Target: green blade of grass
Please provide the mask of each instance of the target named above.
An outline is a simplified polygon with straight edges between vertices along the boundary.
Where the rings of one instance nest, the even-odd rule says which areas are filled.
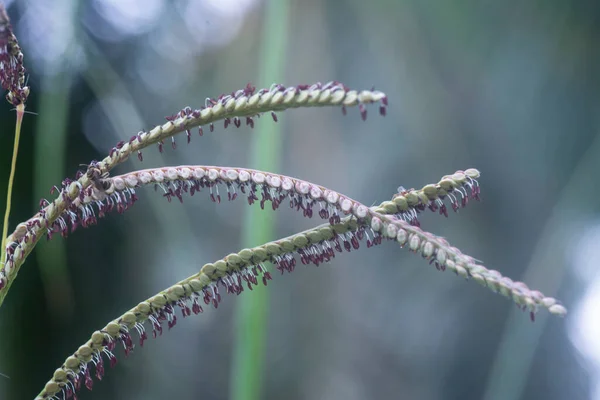
[[[232,369],[230,379],[231,398],[235,400],[254,400],[262,398],[262,392],[267,321],[268,317],[268,291],[262,286],[247,294],[246,298],[236,304],[235,337]],[[268,0],[265,5],[264,27],[261,52],[260,85],[267,87],[274,82],[283,82],[288,23],[289,5],[288,0]],[[279,124],[264,124],[253,139],[250,167],[268,171],[276,171],[280,169],[281,137]],[[246,210],[243,231],[243,245],[249,247],[272,240],[274,236],[275,218],[273,212],[266,212],[252,208]]]

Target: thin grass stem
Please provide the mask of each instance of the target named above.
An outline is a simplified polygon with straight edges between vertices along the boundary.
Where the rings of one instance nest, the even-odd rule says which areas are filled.
[[[262,398],[265,362],[265,350],[269,304],[269,292],[264,288],[258,288],[243,302],[237,302],[235,321],[236,327],[233,354],[233,364],[230,377],[231,399],[236,400],[256,400]],[[270,0],[265,3],[265,16],[262,47],[261,85],[271,81],[283,81],[286,45],[289,4],[287,0]],[[271,124],[263,126],[254,138],[250,167],[270,171],[280,171],[280,155],[282,151],[282,140],[280,132],[280,124]],[[253,246],[266,242],[275,236],[275,213],[262,213],[255,208],[246,211],[243,229],[243,246]]]
[[[13,151],[10,174],[8,183],[6,204],[2,234],[2,244],[0,261],[3,265],[6,258],[6,254],[5,250],[6,246],[6,240],[8,233],[9,218],[11,209],[12,191],[14,183],[14,179],[16,170],[16,165],[18,154],[18,150],[23,116],[25,109],[25,104],[19,104],[16,108],[17,113],[16,116],[15,135],[13,147]]]

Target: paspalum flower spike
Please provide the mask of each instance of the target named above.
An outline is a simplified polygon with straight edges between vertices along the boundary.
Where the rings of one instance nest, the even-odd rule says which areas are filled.
[[[227,192],[227,200],[235,200],[239,194],[246,195],[249,204],[259,201],[262,209],[268,200],[275,211],[287,198],[291,207],[303,211],[304,216],[311,218],[315,210],[318,216],[333,223],[339,223],[340,217],[337,209],[318,197],[327,189],[296,178],[242,168],[231,168],[211,166],[180,166],[178,167],[165,167],[136,171],[112,178],[101,178],[99,171],[90,171],[96,176],[94,185],[81,191],[79,196],[47,230],[49,239],[53,234],[59,232],[65,237],[80,226],[86,227],[95,224],[98,218],[113,210],[123,213],[137,200],[135,189],[142,185],[154,185],[161,188],[165,197],[170,201],[176,197],[181,203],[185,194],[193,195],[203,189],[207,189],[213,202],[221,202],[221,192]],[[449,198],[454,210],[458,211],[459,197],[463,208],[467,203],[469,198],[479,198],[479,186],[477,180],[480,172],[475,169],[469,169],[442,178],[440,183],[427,185],[419,190],[411,189],[395,195],[392,201],[385,201],[373,209],[381,214],[393,214],[416,226],[420,226],[417,218],[419,213],[427,208],[448,216],[444,200]],[[337,193],[326,196],[335,198],[341,196]],[[15,243],[10,247],[17,247]]]
[[[564,315],[567,310],[554,299],[502,276],[499,272],[487,269],[471,257],[463,254],[444,239],[427,232],[396,216],[378,212],[376,207],[370,208],[341,194],[318,185],[285,176],[247,169],[194,166],[183,166],[145,170],[102,180],[84,198],[83,203],[94,196],[99,202],[118,192],[128,191],[145,184],[158,184],[166,191],[211,188],[218,184],[234,185],[269,196],[271,201],[284,197],[290,197],[305,210],[318,204],[321,210],[335,210],[347,217],[331,220],[328,224],[264,245],[234,253],[214,263],[204,265],[199,272],[141,303],[93,334],[90,340],[65,361],[39,395],[39,399],[46,399],[63,392],[68,399],[84,383],[87,388],[92,389],[91,364],[95,364],[95,375],[100,380],[104,372],[104,357],[109,359],[111,366],[116,364],[115,347],[122,344],[126,355],[135,348],[133,335],[138,334],[141,346],[147,337],[146,326],[152,329],[153,337],[162,334],[164,320],[170,329],[177,322],[176,309],[180,308],[183,317],[203,312],[202,304],[217,307],[221,300],[221,292],[240,294],[246,285],[250,290],[261,281],[265,284],[273,278],[263,264],[271,261],[281,273],[294,271],[296,263],[295,255],[299,255],[303,264],[319,264],[331,260],[337,251],[358,249],[360,240],[367,239],[367,248],[386,239],[398,242],[401,246],[421,255],[440,270],[448,269],[465,278],[471,278],[494,291],[511,298],[519,307],[530,311],[532,316],[542,306],[555,315]],[[444,187],[438,184],[435,191],[425,190],[427,198],[420,198],[423,204],[443,198],[449,190],[456,190],[480,176],[477,170],[469,169],[444,178]],[[478,190],[472,190],[471,197],[479,194]]]
[[[382,92],[365,90],[361,91],[351,90],[338,82],[330,82],[325,84],[302,85],[287,87],[277,84],[272,85],[269,89],[256,90],[250,86],[227,95],[222,95],[215,99],[207,99],[204,107],[197,109],[186,107],[172,117],[167,118],[167,123],[155,127],[149,131],[143,131],[131,137],[129,141],[118,143],[104,160],[91,163],[87,173],[79,174],[74,181],[66,178],[56,199],[50,203],[44,200],[41,204],[41,211],[28,220],[18,225],[16,229],[6,240],[7,261],[0,269],[0,305],[3,300],[20,267],[39,239],[48,233],[48,229],[53,227],[56,221],[84,191],[132,154],[136,153],[153,144],[161,144],[163,140],[196,127],[200,129],[207,124],[212,130],[214,122],[232,120],[237,127],[240,118],[246,118],[249,125],[253,125],[254,118],[265,112],[275,112],[293,108],[335,106],[345,107],[359,106],[362,118],[366,118],[366,104],[380,102],[380,114],[384,115],[388,97]]]
[[[304,216],[312,217],[314,205],[319,202],[299,191],[313,184],[293,178],[287,178],[277,174],[266,173],[240,168],[230,168],[203,166],[180,166],[138,171],[108,179],[101,179],[100,172],[90,170],[95,177],[93,185],[83,191],[46,231],[49,239],[59,231],[64,238],[80,226],[87,227],[96,223],[97,219],[114,210],[121,213],[128,209],[138,199],[135,190],[138,185],[154,184],[156,188],[161,187],[165,196],[170,202],[172,198],[178,198],[181,203],[185,193],[192,195],[206,188],[213,202],[222,202],[218,185],[226,185],[227,200],[235,200],[240,192],[246,196],[249,204],[259,201],[257,195],[261,195],[260,204],[262,209],[269,200],[273,209],[277,209],[287,196],[292,208],[302,209]],[[448,198],[454,212],[458,211],[459,203],[464,207],[470,198],[479,199],[479,171],[470,168],[466,173],[458,171],[452,175],[444,176],[438,184],[429,184],[418,190],[404,190],[394,195],[392,201],[386,201],[374,208],[378,213],[393,214],[416,226],[420,226],[418,214],[426,209],[448,216],[445,202]],[[319,203],[318,215],[335,223],[340,221],[337,210]],[[277,187],[261,184],[261,180],[274,183]],[[17,247],[14,242],[10,248]],[[283,188],[293,186],[291,190]]]
[[[6,96],[7,101],[16,107],[20,104],[25,104],[30,90],[26,84],[25,69],[23,63],[23,54],[19,46],[17,39],[14,35],[10,21],[5,9],[4,5],[0,2],[0,81],[2,88],[8,92]]]
[[[197,109],[186,107],[177,113],[167,118],[167,123],[156,127],[147,132],[143,131],[133,136],[127,141],[119,142],[110,152],[109,156],[97,165],[102,172],[107,172],[134,153],[152,144],[158,144],[160,152],[163,148],[163,141],[181,132],[186,132],[187,141],[190,141],[192,128],[199,127],[199,135],[203,134],[202,127],[208,125],[212,133],[215,122],[223,120],[226,129],[231,122],[237,127],[241,127],[242,119],[246,119],[246,125],[253,127],[255,118],[266,112],[270,112],[275,122],[277,122],[276,111],[283,111],[291,108],[310,107],[337,106],[345,107],[354,106],[359,106],[362,119],[365,120],[367,113],[365,105],[370,103],[381,102],[380,114],[384,115],[387,104],[387,96],[381,91],[359,91],[351,90],[339,82],[333,81],[325,84],[317,83],[310,85],[302,85],[286,87],[279,84],[274,84],[268,89],[256,90],[253,86],[249,85],[230,94],[223,94],[216,99],[206,98],[204,107]]]

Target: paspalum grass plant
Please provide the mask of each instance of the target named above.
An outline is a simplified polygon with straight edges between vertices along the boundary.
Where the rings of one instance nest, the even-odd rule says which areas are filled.
[[[353,90],[338,82],[285,87],[274,83],[270,88],[257,90],[252,86],[205,100],[200,108],[185,107],[152,129],[141,131],[118,143],[103,160],[91,162],[72,179],[67,178],[57,187],[53,201],[41,200],[39,212],[26,221],[17,224],[12,233],[8,234],[11,195],[21,122],[29,89],[26,85],[23,57],[3,7],[0,11],[0,79],[8,101],[17,109],[16,134],[2,238],[0,277],[0,306],[24,262],[42,237],[66,236],[79,228],[97,224],[100,218],[114,210],[121,214],[136,204],[138,187],[152,186],[169,201],[178,202],[197,193],[207,195],[213,202],[232,201],[244,196],[248,204],[275,209],[288,206],[305,217],[322,219],[324,223],[311,229],[252,248],[247,248],[200,267],[197,273],[178,282],[136,305],[92,334],[89,340],[77,348],[52,375],[37,397],[41,399],[75,398],[82,385],[91,390],[95,379],[101,380],[105,372],[105,363],[115,367],[120,346],[128,355],[138,342],[141,347],[149,336],[159,337],[165,328],[174,328],[179,318],[201,313],[205,307],[218,307],[224,294],[239,294],[260,284],[267,285],[276,272],[291,273],[298,263],[318,265],[332,260],[337,253],[356,250],[363,244],[368,248],[387,242],[395,243],[418,255],[441,271],[448,270],[465,279],[470,279],[510,299],[533,317],[541,307],[562,317],[567,310],[556,300],[487,268],[474,258],[464,254],[446,240],[420,228],[419,215],[428,210],[445,216],[480,198],[479,171],[473,168],[455,172],[417,190],[400,188],[394,196],[377,206],[370,207],[330,188],[270,171],[261,171],[238,167],[188,165],[143,169],[116,176],[110,174],[114,167],[133,156],[143,160],[143,150],[154,145],[162,152],[166,141],[176,147],[175,135],[184,134],[188,144],[196,133],[202,136],[204,130],[213,131],[219,121],[225,128],[245,124],[253,128],[261,115],[270,114],[276,123],[280,111],[303,107],[340,107],[345,115],[347,108],[357,107],[363,120],[367,119],[367,105],[378,104],[380,115],[385,116],[388,99],[384,92],[373,90]]]

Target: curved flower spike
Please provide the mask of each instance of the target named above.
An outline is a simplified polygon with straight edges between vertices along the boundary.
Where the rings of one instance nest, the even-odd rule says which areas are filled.
[[[186,107],[174,115],[167,118],[167,123],[156,127],[149,131],[143,131],[134,136],[127,142],[121,142],[111,151],[109,156],[96,165],[103,172],[107,172],[134,153],[150,145],[160,143],[164,140],[184,131],[188,131],[193,128],[209,125],[212,132],[215,121],[224,120],[226,128],[233,119],[235,125],[239,127],[241,123],[239,118],[252,118],[266,112],[270,112],[277,123],[276,111],[283,111],[291,108],[337,106],[345,107],[354,106],[359,106],[362,118],[366,119],[366,104],[380,102],[381,106],[380,113],[385,114],[382,110],[387,106],[387,96],[381,91],[358,91],[349,89],[339,82],[330,82],[324,85],[318,83],[311,85],[302,85],[287,87],[277,84],[272,85],[270,89],[261,89],[256,91],[254,87],[250,86],[227,95],[223,94],[216,99],[206,99],[205,106],[198,109]],[[247,121],[247,125],[253,126],[253,122]]]
[[[54,223],[48,230],[49,237],[58,231],[64,236],[81,226],[85,227],[95,224],[98,218],[115,209],[121,213],[130,207],[137,199],[135,189],[142,185],[153,185],[157,188],[161,188],[166,198],[170,201],[176,197],[181,203],[185,194],[193,195],[207,189],[213,202],[221,203],[221,193],[227,192],[227,200],[235,200],[240,194],[247,196],[248,205],[258,201],[263,210],[266,202],[270,202],[274,211],[288,199],[290,207],[302,212],[305,217],[311,218],[314,212],[323,219],[329,219],[332,224],[339,223],[341,212],[322,198],[324,196],[331,199],[339,198],[342,194],[334,193],[323,187],[295,178],[243,168],[236,168],[205,166],[180,166],[142,170],[102,180],[85,190]],[[461,196],[463,206],[469,197],[478,198],[480,189],[476,180],[480,173],[475,169],[468,169],[443,178],[440,184],[426,186],[418,191],[413,189],[395,195],[393,201],[385,201],[372,210],[384,214],[393,214],[407,221],[412,225],[419,226],[417,215],[427,208],[447,215],[444,199],[449,198],[453,207],[457,202],[457,197]]]

